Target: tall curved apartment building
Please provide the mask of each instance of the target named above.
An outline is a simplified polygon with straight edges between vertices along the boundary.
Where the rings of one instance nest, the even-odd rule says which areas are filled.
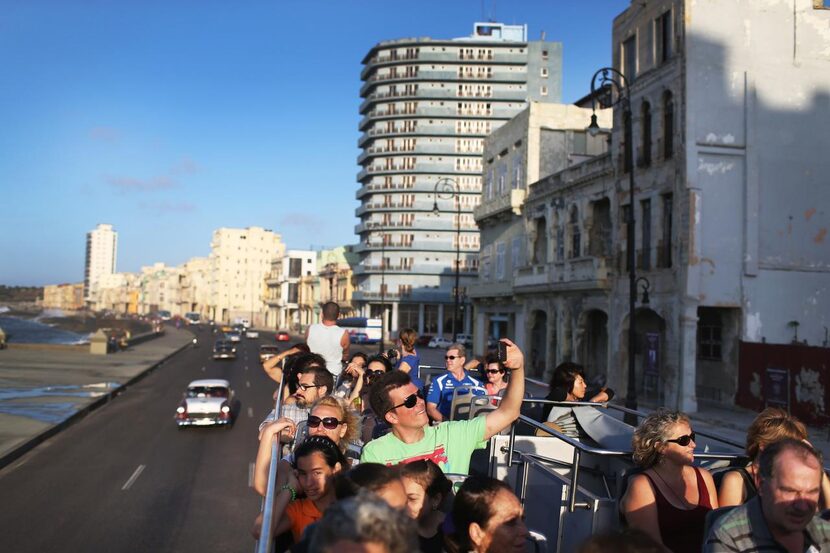
[[[464,293],[478,269],[479,235],[472,213],[479,201],[483,178],[506,179],[511,183],[517,175],[481,175],[484,137],[526,108],[528,100],[559,102],[561,95],[561,42],[527,41],[526,26],[495,23],[475,23],[473,36],[447,40],[424,38],[384,41],[374,46],[363,59],[360,114],[359,165],[357,199],[362,203],[355,211],[360,220],[355,229],[361,240],[354,250],[360,255],[353,300],[363,316],[379,317],[383,309],[388,330],[411,327],[428,334],[450,333],[453,324],[456,261],[459,257],[460,305],[456,332],[470,333],[471,315]]]

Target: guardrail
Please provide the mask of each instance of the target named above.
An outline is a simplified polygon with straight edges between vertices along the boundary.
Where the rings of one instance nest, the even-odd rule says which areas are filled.
[[[271,447],[271,460],[269,465],[269,469],[266,493],[262,503],[262,523],[260,535],[255,548],[255,553],[270,553],[273,549],[273,542],[274,538],[272,530],[273,526],[273,507],[276,491],[277,472],[280,459],[280,444],[279,435],[274,435]],[[280,416],[283,392],[286,376],[284,369],[284,364],[285,360],[283,358],[282,363],[283,375],[281,379],[275,403],[275,415],[278,420]]]

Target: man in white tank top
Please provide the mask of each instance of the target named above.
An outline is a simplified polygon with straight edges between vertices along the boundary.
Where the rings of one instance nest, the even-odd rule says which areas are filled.
[[[348,360],[350,343],[348,332],[335,324],[339,315],[339,305],[334,302],[326,302],[322,308],[322,322],[310,325],[306,332],[306,342],[311,352],[321,355],[326,361],[326,368],[336,377],[342,372],[342,361]]]

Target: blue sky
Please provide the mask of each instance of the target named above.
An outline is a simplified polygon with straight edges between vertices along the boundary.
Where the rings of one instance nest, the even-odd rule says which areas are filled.
[[[0,285],[36,285],[83,280],[85,233],[100,223],[112,223],[119,234],[118,271],[135,271],[158,260],[175,266],[194,256],[207,256],[213,228],[260,226],[279,232],[290,249],[355,243],[358,118],[361,59],[376,42],[395,38],[425,36],[442,39],[470,35],[473,23],[490,18],[509,24],[528,24],[529,39],[537,40],[543,30],[548,40],[563,42],[563,101],[570,102],[587,93],[593,71],[610,62],[611,20],[628,6],[629,0],[513,0],[496,4],[491,0],[273,0],[267,1],[9,0],[0,14],[0,107]]]

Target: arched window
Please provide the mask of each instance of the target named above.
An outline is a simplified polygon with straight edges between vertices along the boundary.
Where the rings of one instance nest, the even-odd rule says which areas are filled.
[[[641,147],[640,166],[646,167],[650,165],[651,161],[651,150],[652,138],[651,129],[652,125],[650,105],[647,101],[643,101],[641,109]]]
[[[581,257],[581,236],[579,222],[579,215],[577,206],[575,205],[571,207],[570,217],[570,221],[572,245],[571,256],[573,258]]]
[[[663,95],[663,159],[669,159],[673,156],[674,112],[673,96],[670,90],[666,90]]]

